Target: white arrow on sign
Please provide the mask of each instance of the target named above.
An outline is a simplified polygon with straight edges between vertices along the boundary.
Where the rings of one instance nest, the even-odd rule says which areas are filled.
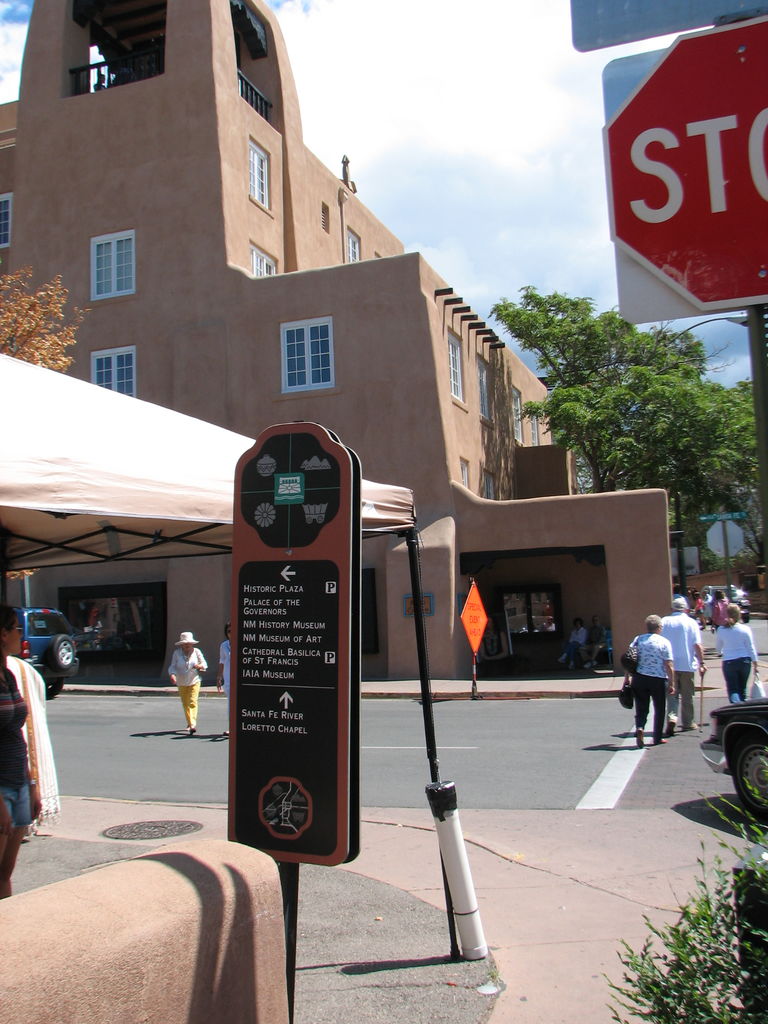
[[[286,565],[280,574],[283,579],[287,582],[289,582],[291,577],[295,576],[296,572],[291,569],[290,565]]]
[[[284,710],[287,710],[290,703],[293,703],[293,697],[285,690],[279,699],[279,701],[283,706]]]

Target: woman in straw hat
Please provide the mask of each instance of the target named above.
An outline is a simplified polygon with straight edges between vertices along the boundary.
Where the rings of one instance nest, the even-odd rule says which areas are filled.
[[[176,644],[173,656],[168,670],[171,683],[177,687],[187,722],[189,736],[196,734],[198,699],[201,682],[201,674],[207,670],[207,664],[203,655],[197,646],[198,641],[194,637],[192,632],[182,632]]]

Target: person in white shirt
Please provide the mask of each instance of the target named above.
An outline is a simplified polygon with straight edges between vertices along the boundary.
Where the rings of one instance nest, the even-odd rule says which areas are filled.
[[[678,705],[680,705],[681,723],[681,731],[688,731],[696,728],[694,705],[694,674],[698,670],[702,682],[706,670],[699,626],[688,613],[688,602],[683,596],[676,596],[672,602],[672,613],[662,618],[662,636],[669,640],[673,651],[674,676],[675,688],[668,701],[666,735],[671,736],[674,732],[677,716]]]
[[[741,622],[741,612],[737,604],[729,604],[727,610],[727,624],[718,628],[715,636],[716,648],[722,659],[722,668],[730,703],[736,703],[746,700],[746,688],[749,680],[750,670],[754,670],[754,679],[758,681],[758,660],[752,632],[750,627]]]
[[[223,736],[229,736],[230,684],[231,643],[230,639],[231,623],[227,621],[224,628],[225,639],[220,644],[218,669],[216,682],[218,691],[221,692],[223,688],[227,701],[227,727],[224,731]]]
[[[631,681],[634,700],[636,735],[636,743],[639,748],[644,748],[644,731],[651,701],[654,709],[653,744],[659,745],[667,742],[662,737],[664,725],[666,695],[674,690],[672,650],[670,642],[661,635],[662,619],[657,615],[649,615],[646,619],[646,633],[633,638],[630,646],[636,646],[638,653],[637,669]],[[630,676],[628,672],[625,676],[625,683],[630,682]]]
[[[196,646],[198,642],[194,637],[192,632],[182,632],[179,639],[176,643],[174,653],[168,670],[171,683],[177,687],[187,722],[187,731],[190,736],[195,734],[198,708],[198,698],[201,682],[201,674],[207,670],[207,663],[200,649]]]

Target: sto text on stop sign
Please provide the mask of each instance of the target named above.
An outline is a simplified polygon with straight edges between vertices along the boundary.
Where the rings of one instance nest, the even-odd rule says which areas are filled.
[[[760,19],[680,38],[607,125],[606,137],[613,234],[617,243],[650,270],[705,308],[721,302],[723,308],[745,304],[742,300],[759,301],[768,293],[768,253],[763,242],[768,226],[768,161],[765,154],[768,129],[768,89],[764,70],[768,61],[768,18]]]

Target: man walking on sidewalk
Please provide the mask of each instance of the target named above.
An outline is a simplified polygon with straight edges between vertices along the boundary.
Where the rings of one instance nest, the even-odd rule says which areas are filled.
[[[672,600],[672,613],[662,619],[662,635],[669,640],[672,647],[675,685],[675,693],[668,698],[667,736],[671,736],[674,731],[679,705],[681,718],[681,731],[687,731],[696,728],[694,717],[694,674],[698,666],[702,686],[705,670],[699,625],[689,616],[687,600],[679,596]]]

